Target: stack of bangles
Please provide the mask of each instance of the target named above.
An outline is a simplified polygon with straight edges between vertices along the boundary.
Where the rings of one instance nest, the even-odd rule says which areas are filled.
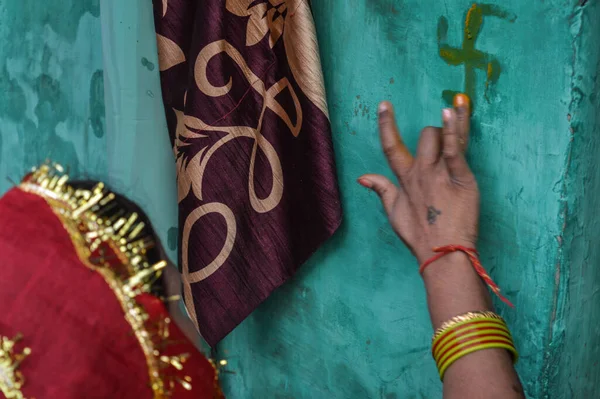
[[[438,367],[440,378],[443,382],[444,375],[448,368],[459,359],[467,355],[480,350],[498,348],[508,350],[512,356],[513,362],[517,362],[518,354],[515,348],[511,334],[504,320],[498,315],[489,311],[483,312],[470,312],[457,316],[446,322],[436,330],[432,339],[432,353]]]

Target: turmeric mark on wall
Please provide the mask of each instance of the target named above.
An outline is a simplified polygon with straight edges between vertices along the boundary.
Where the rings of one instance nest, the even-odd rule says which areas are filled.
[[[473,4],[468,11],[465,20],[464,35],[461,47],[452,47],[447,44],[448,20],[443,16],[439,18],[437,30],[439,54],[442,59],[449,65],[455,66],[464,65],[465,71],[465,82],[463,91],[472,99],[476,98],[475,92],[476,88],[476,78],[475,73],[477,69],[484,71],[486,75],[484,96],[489,103],[488,89],[497,82],[502,70],[499,62],[493,55],[476,49],[475,45],[481,31],[484,17],[491,16],[515,22],[516,16],[496,5],[482,4]],[[443,90],[442,97],[447,104],[451,106],[453,98],[460,91],[448,90]]]

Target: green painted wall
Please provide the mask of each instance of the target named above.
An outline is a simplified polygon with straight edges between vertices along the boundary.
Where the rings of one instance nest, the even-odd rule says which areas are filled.
[[[390,228],[375,196],[355,184],[356,177],[367,171],[389,173],[378,144],[375,119],[377,102],[392,99],[408,144],[414,149],[420,127],[438,123],[444,90],[473,90],[476,109],[470,159],[482,191],[481,249],[483,262],[518,309],[499,308],[513,329],[522,356],[519,367],[529,398],[585,398],[598,396],[600,341],[599,277],[600,252],[597,248],[599,167],[596,155],[600,145],[600,47],[600,5],[598,1],[548,0],[543,2],[499,1],[506,13],[490,8],[504,18],[486,16],[475,47],[493,67],[486,90],[486,70],[474,69],[465,83],[465,66],[452,64],[454,58],[439,56],[438,36],[447,28],[445,54],[461,56],[462,32],[470,1],[444,2],[404,0],[313,1],[327,87],[345,216],[343,227],[291,282],[280,289],[218,347],[219,355],[229,358],[231,374],[223,374],[225,389],[231,398],[441,398],[441,386],[429,353],[430,328],[422,285],[415,263]],[[4,0],[0,6],[0,176],[17,181],[26,169],[48,157],[72,165],[73,175],[101,179],[138,201],[148,211],[172,256],[175,252],[176,203],[173,162],[162,113],[151,9],[148,1],[86,0]],[[0,193],[12,184],[1,178]],[[471,52],[468,67],[476,66]]]
[[[570,20],[570,30],[572,41],[569,89],[571,93],[568,109],[570,117],[570,147],[565,157],[565,170],[561,188],[562,212],[558,220],[562,223],[562,245],[559,251],[557,270],[560,274],[560,280],[557,286],[558,298],[553,312],[548,352],[543,377],[545,391],[561,398],[594,398],[600,396],[600,367],[600,296],[600,251],[598,235],[600,231],[599,201],[600,185],[600,164],[597,159],[600,148],[600,47],[598,43],[600,36],[600,1],[589,1],[586,7],[575,10]]]
[[[102,52],[93,43],[100,43],[99,0],[69,0],[40,2],[36,0],[15,0],[0,2],[0,193],[6,190],[12,185],[6,177],[18,182],[24,172],[48,158],[70,165],[72,173],[80,176],[99,177],[105,175],[106,167],[103,96],[103,71]]]
[[[376,107],[379,100],[390,99],[396,105],[399,122],[409,145],[414,149],[421,126],[439,123],[443,90],[464,90],[465,67],[450,65],[439,56],[438,27],[441,16],[448,22],[447,46],[460,48],[469,1],[368,0],[328,1],[313,2],[328,95],[346,221],[338,234],[319,252],[293,281],[282,288],[220,345],[221,353],[231,356],[231,369],[237,373],[226,377],[227,392],[235,398],[441,398],[441,386],[429,353],[430,328],[418,267],[389,227],[376,197],[356,184],[354,179],[366,171],[389,174],[376,135]],[[582,8],[577,1],[524,2],[513,0],[492,2],[507,10],[507,18],[485,17],[475,48],[487,53],[501,71],[486,88],[486,70],[474,70],[476,116],[469,159],[479,181],[482,197],[481,239],[479,245],[483,261],[517,309],[498,308],[511,327],[522,355],[518,367],[529,398],[586,398],[599,396],[600,370],[596,365],[600,348],[598,292],[600,254],[597,247],[599,185],[597,153],[600,130],[598,119],[598,50],[600,11],[598,1],[590,1]]]
[[[150,215],[171,257],[176,260],[177,216],[175,170],[164,118],[160,87],[151,4],[142,0],[123,2],[108,0],[51,0],[41,3],[36,0],[7,0],[0,3],[0,135],[0,193],[5,192],[32,167],[48,159],[67,165],[73,177],[103,180],[113,188],[138,202]]]
[[[177,237],[177,196],[175,164],[168,134],[161,94],[157,52],[151,0],[101,0],[101,23],[105,73],[105,91],[107,138],[107,157],[108,171],[105,179],[111,188],[127,196],[140,205],[149,216],[170,258],[176,261]]]

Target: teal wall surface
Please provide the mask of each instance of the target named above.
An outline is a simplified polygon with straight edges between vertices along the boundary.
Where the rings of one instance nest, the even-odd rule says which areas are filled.
[[[480,6],[474,11],[495,14],[485,17],[474,49],[462,47],[465,20],[472,3],[460,0],[442,2],[409,0],[312,1],[324,69],[345,217],[341,230],[315,255],[294,279],[282,287],[217,347],[218,356],[228,359],[230,373],[221,374],[229,398],[358,398],[392,399],[441,397],[441,385],[428,349],[431,331],[418,266],[390,228],[376,196],[355,184],[355,179],[365,171],[390,175],[379,147],[376,125],[377,102],[387,98],[396,105],[399,124],[410,147],[414,149],[421,127],[439,124],[444,92],[468,90],[476,103],[469,159],[482,189],[481,250],[483,263],[516,306],[515,311],[496,303],[511,327],[522,356],[518,368],[529,398],[590,398],[599,396],[600,370],[596,365],[600,354],[600,252],[598,248],[600,171],[597,156],[600,145],[600,3],[594,0],[492,1],[497,6]],[[175,170],[162,108],[150,1],[84,0],[3,0],[0,9],[0,194],[17,181],[28,168],[48,158],[70,165],[73,176],[101,179],[141,204],[149,214],[173,260],[176,252],[176,209]]]
[[[0,193],[6,191],[12,184],[9,180],[18,181],[27,170],[49,158],[70,166],[71,173],[83,177],[97,178],[104,176],[107,169],[104,124],[104,95],[102,51],[99,45],[100,41],[99,0],[69,0],[40,2],[36,0],[15,0],[0,2]]]
[[[562,207],[562,212],[558,219],[562,224],[562,230],[557,267],[559,281],[556,286],[558,300],[554,306],[549,332],[551,337],[543,375],[544,391],[557,398],[594,398],[600,396],[600,371],[598,364],[600,357],[600,236],[600,164],[598,155],[600,147],[600,1],[588,1],[586,7],[575,10],[570,20],[570,30],[572,38],[572,62],[569,71],[571,77],[569,85],[571,94],[568,105],[570,146],[566,155],[564,177],[560,187]]]
[[[170,257],[176,259],[177,235],[177,216],[175,167],[167,133],[162,102],[151,4],[147,1],[77,0],[50,0],[43,3],[35,0],[8,0],[0,3],[0,155],[0,194],[6,191],[32,167],[48,159],[68,166],[72,178],[102,180],[115,190],[136,201],[150,216]]]
[[[422,283],[414,260],[390,228],[376,196],[357,185],[355,179],[364,172],[390,173],[380,150],[376,130],[377,102],[387,98],[396,105],[398,121],[408,144],[414,149],[420,127],[439,124],[444,90],[468,90],[474,96],[475,112],[469,158],[482,194],[480,249],[483,263],[516,306],[514,311],[495,301],[513,331],[521,356],[518,368],[529,398],[588,398],[600,396],[600,369],[596,366],[600,348],[598,216],[598,95],[600,9],[597,1],[495,1],[496,7],[486,7],[497,16],[485,16],[475,47],[494,70],[477,69],[477,56],[461,53],[466,16],[473,3],[466,1],[332,0],[313,2],[331,117],[345,217],[341,230],[303,269],[292,282],[283,287],[220,344],[221,353],[231,356],[230,367],[236,374],[225,376],[226,392],[234,398],[441,398],[441,387],[429,350],[431,331]],[[442,59],[438,41],[458,50]],[[469,63],[461,65],[461,54]]]
[[[102,43],[95,43],[98,47],[102,45],[104,58],[107,147],[106,155],[108,168],[105,180],[111,188],[127,196],[141,206],[148,215],[170,258],[177,261],[177,197],[175,164],[168,134],[161,94],[158,60],[151,0],[101,0],[101,15]]]

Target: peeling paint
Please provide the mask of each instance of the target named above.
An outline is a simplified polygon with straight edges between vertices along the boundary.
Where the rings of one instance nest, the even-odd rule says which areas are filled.
[[[595,244],[599,226],[597,213],[599,205],[596,194],[600,188],[600,176],[598,172],[597,153],[600,149],[600,117],[597,104],[584,99],[597,95],[600,87],[597,83],[597,77],[600,70],[600,50],[597,45],[598,35],[600,31],[600,3],[580,1],[569,18],[572,38],[572,57],[570,87],[571,96],[569,104],[569,150],[566,158],[561,199],[565,206],[561,216],[564,239],[558,257],[561,266],[561,276],[557,286],[559,293],[554,302],[556,317],[550,320],[552,328],[547,345],[548,349],[544,371],[542,398],[578,398],[597,397],[600,378],[600,370],[595,366],[596,360],[600,355],[600,335],[598,329],[600,310],[593,298],[598,292],[600,253]]]

